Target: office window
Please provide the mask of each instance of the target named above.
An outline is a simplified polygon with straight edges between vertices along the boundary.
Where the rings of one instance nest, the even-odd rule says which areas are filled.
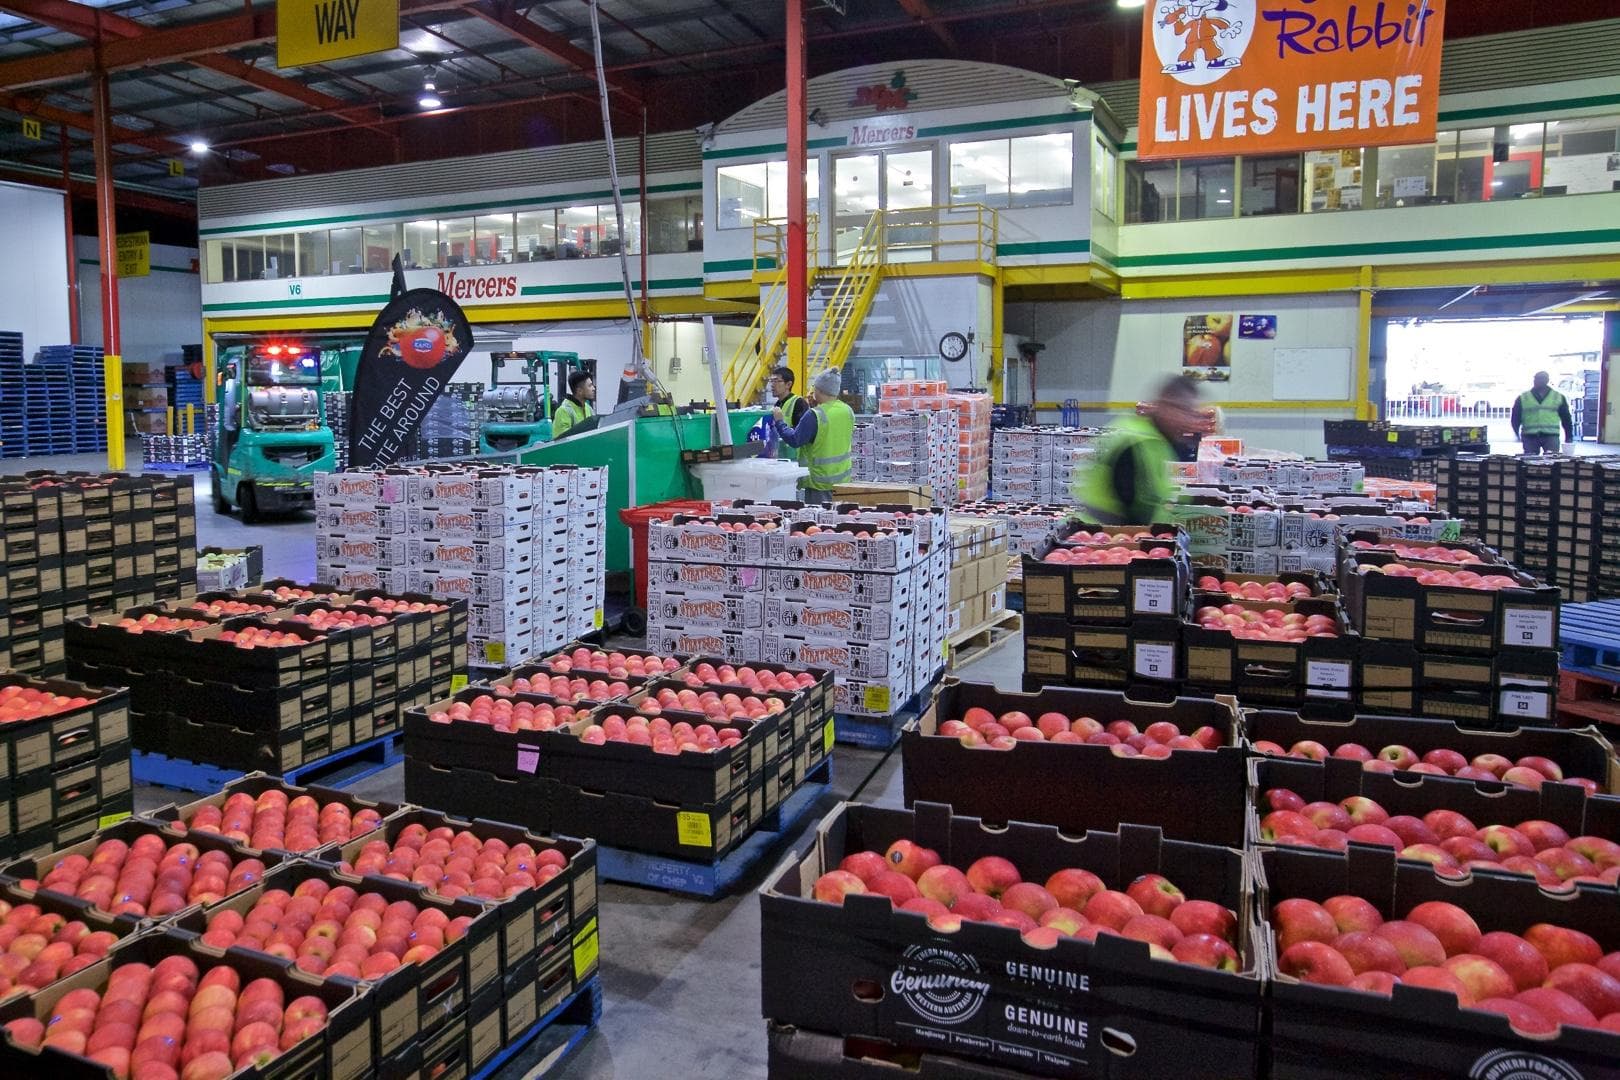
[[[717,204],[720,229],[751,228],[755,220],[767,217],[768,162],[757,162],[740,165],[722,166],[717,171]]]
[[[1440,146],[1436,144],[1382,147],[1376,151],[1377,171],[1376,207],[1384,208],[1429,205],[1439,202],[1449,202],[1454,196],[1454,192],[1440,193],[1436,177],[1436,164]],[[1445,141],[1449,133],[1443,133],[1440,141]],[[1455,137],[1450,134],[1450,142],[1454,147]]]
[[[296,252],[295,269],[299,276],[323,275],[330,272],[328,235],[324,229],[294,234]]]
[[[577,258],[594,256],[599,239],[597,207],[593,205],[562,208],[557,211],[557,222],[559,241],[558,258]]]
[[[787,169],[786,160],[767,162],[767,216],[774,219],[785,219],[788,213],[787,198]],[[807,215],[819,213],[819,159],[811,158],[806,162],[805,185]]]
[[[1494,128],[1463,129],[1456,133],[1456,141],[1451,170],[1456,203],[1468,203],[1485,201],[1487,188],[1487,168],[1493,152]]]
[[[1008,140],[1001,139],[955,143],[949,147],[950,179],[950,196],[952,204],[977,204],[999,208],[1008,206],[1011,167]]]
[[[363,268],[361,228],[356,227],[331,230],[329,234],[330,256],[333,274],[361,273]]]
[[[1118,156],[1114,149],[1099,136],[1094,136],[1092,152],[1092,209],[1109,220],[1117,220],[1116,185]]]
[[[1306,212],[1319,212],[1360,209],[1362,205],[1362,150],[1357,148],[1339,150],[1307,152],[1304,156],[1304,183],[1306,194],[1304,205]]]
[[[1296,154],[1260,157],[1243,157],[1241,165],[1242,171],[1240,216],[1254,216],[1297,213],[1300,209],[1300,184],[1301,156]]]
[[[1126,223],[1172,221],[1176,220],[1177,182],[1178,167],[1176,162],[1142,162],[1132,159],[1125,163],[1125,193],[1124,219]]]
[[[1183,162],[1180,169],[1179,196],[1179,221],[1235,216],[1235,162],[1231,159],[1200,162]]]
[[[647,232],[649,252],[654,254],[683,252],[701,248],[701,198],[695,196],[652,198],[647,202]]]
[[[398,225],[375,225],[363,227],[364,263],[367,272],[390,272],[393,257],[399,247],[399,235],[400,229]]]
[[[264,279],[272,279],[292,277],[296,272],[296,262],[293,234],[272,234],[264,237],[265,267],[263,275]]]
[[[403,224],[402,261],[407,268],[424,269],[436,268],[440,265],[437,258],[437,220],[415,220]]]
[[[1014,138],[1010,140],[1010,205],[1014,207],[1026,206],[1067,205],[1073,203],[1073,137],[1071,131]]]
[[[556,215],[553,209],[519,212],[515,216],[516,248],[518,261],[541,261],[555,258],[557,242]]]
[[[235,242],[236,266],[236,281],[263,280],[265,267],[264,240],[262,236],[238,238]]]
[[[514,219],[512,214],[480,215],[475,220],[474,264],[479,265],[511,262],[513,258]]]
[[[463,267],[472,265],[474,261],[474,217],[439,220],[438,225],[438,265],[445,267]]]
[[[1620,115],[1549,122],[1546,127],[1543,193],[1547,195],[1580,194],[1620,190]]]

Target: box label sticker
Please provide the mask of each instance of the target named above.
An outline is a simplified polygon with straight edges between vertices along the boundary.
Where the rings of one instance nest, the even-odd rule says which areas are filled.
[[[536,771],[539,760],[539,746],[534,744],[518,744],[516,768],[520,772],[532,775]]]
[[[1172,679],[1175,674],[1176,646],[1172,644],[1139,643],[1134,646],[1134,670],[1136,674],[1145,677],[1159,679]]]
[[[1547,608],[1525,608],[1508,606],[1503,609],[1503,645],[1517,647],[1552,648],[1554,639],[1554,612]]]
[[[833,747],[835,739],[835,731],[834,722],[829,720],[824,727],[822,742],[823,742],[824,753],[830,753]]]
[[[504,663],[506,656],[506,646],[504,642],[487,642],[484,646],[485,658],[494,663]]]
[[[464,673],[452,675],[450,680],[449,691],[452,695],[466,688],[469,682],[468,675]]]
[[[599,935],[597,931],[597,919],[593,916],[586,924],[584,928],[575,935],[573,945],[573,961],[575,980],[583,979],[597,964],[600,950]]]
[[[684,846],[710,848],[714,846],[710,819],[706,814],[690,811],[679,811],[676,819],[678,843]]]
[[[865,709],[871,712],[886,712],[890,709],[891,691],[888,686],[875,685],[864,688],[862,701]]]
[[[127,819],[133,816],[128,812],[121,812],[102,816],[98,820],[98,828],[103,829]]]
[[[1133,605],[1135,613],[1143,615],[1170,615],[1175,612],[1177,595],[1176,581],[1171,578],[1144,578],[1136,579],[1134,586]]]
[[[594,610],[593,621],[593,625],[595,629],[601,629],[604,624],[604,611],[601,607]]]
[[[1544,720],[1549,719],[1550,709],[1550,694],[1544,691],[1504,690],[1500,696],[1500,712],[1507,716],[1529,719]]]
[[[1312,660],[1306,664],[1306,680],[1308,687],[1315,689],[1332,690],[1350,688],[1352,667],[1349,662]]]

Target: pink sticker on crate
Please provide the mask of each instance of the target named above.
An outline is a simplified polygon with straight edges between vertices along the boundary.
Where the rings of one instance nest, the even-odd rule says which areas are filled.
[[[517,753],[517,767],[518,771],[532,775],[536,772],[539,760],[539,746],[532,744],[518,744]]]
[[[739,582],[745,588],[752,589],[757,585],[763,570],[757,567],[740,567],[739,572]]]

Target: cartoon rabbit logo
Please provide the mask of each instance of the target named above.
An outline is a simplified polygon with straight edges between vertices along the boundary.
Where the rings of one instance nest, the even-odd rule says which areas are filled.
[[[1253,35],[1253,0],[1169,0],[1158,6],[1153,26],[1154,45],[1165,72],[1187,85],[1206,85],[1219,79],[1230,69],[1238,67]]]

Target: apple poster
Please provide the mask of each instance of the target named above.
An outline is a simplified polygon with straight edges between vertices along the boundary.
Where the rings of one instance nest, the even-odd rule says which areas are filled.
[[[1231,335],[1233,324],[1233,314],[1216,314],[1190,315],[1184,319],[1182,369],[1187,376],[1210,382],[1228,382],[1231,376]]]

